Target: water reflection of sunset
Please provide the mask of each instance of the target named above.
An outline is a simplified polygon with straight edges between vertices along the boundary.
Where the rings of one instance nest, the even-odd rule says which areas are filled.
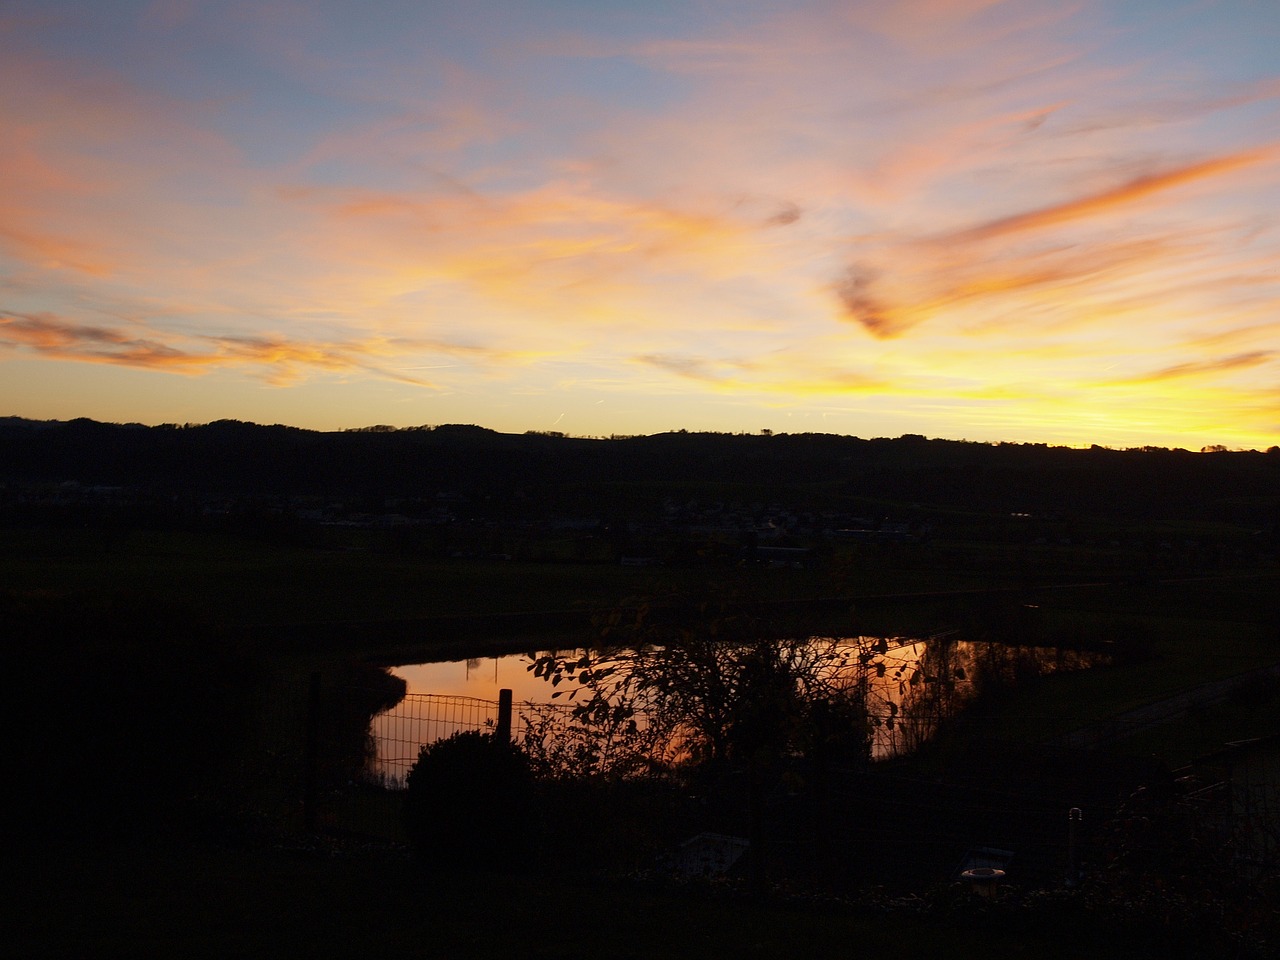
[[[871,755],[879,760],[914,751],[933,736],[939,723],[964,709],[981,689],[1014,683],[1057,672],[1084,669],[1106,661],[1091,652],[1045,647],[1025,647],[957,640],[948,636],[929,639],[856,637],[838,639],[835,646],[847,660],[841,674],[851,682],[863,685],[871,730]],[[407,681],[409,696],[463,697],[496,703],[501,689],[511,689],[518,717],[521,703],[570,705],[571,682],[556,686],[532,674],[528,655],[400,666],[393,671]],[[435,735],[449,735],[454,726],[431,727]],[[496,716],[496,710],[483,711],[485,717]]]
[[[512,689],[514,702],[546,702],[552,690],[547,682],[534,676],[527,668],[531,662],[524,654],[507,656],[398,666],[391,671],[406,680],[409,693],[473,697],[496,701],[500,689]]]

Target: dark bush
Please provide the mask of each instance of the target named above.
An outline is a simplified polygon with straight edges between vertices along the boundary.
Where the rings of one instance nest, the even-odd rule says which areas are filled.
[[[423,747],[407,778],[406,831],[417,855],[436,873],[512,870],[525,864],[533,851],[536,817],[532,774],[526,754],[509,742],[478,732],[465,732]]]

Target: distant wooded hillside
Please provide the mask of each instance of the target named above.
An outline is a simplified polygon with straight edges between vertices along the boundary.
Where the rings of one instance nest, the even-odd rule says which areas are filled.
[[[1176,449],[1077,449],[1036,444],[994,444],[928,439],[918,436],[872,439],[822,434],[739,435],[683,432],[612,439],[583,439],[543,433],[505,434],[470,425],[326,432],[225,420],[203,425],[117,425],[79,419],[67,422],[0,418],[0,481],[11,489],[60,484],[145,490],[148,494],[194,497],[298,497],[437,498],[526,506],[587,498],[598,514],[636,501],[717,496],[791,501],[811,509],[833,499],[922,505],[928,508],[1035,514],[1220,520],[1274,528],[1280,508],[1280,450],[1199,453]]]

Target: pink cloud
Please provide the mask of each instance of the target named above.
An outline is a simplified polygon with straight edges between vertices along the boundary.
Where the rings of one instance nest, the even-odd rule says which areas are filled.
[[[1184,185],[1232,172],[1243,167],[1275,159],[1278,154],[1275,146],[1244,151],[1137,177],[1105,190],[1064,202],[1001,218],[933,238],[933,242],[944,245],[980,242],[1015,234],[1042,230],[1070,222],[1102,215]]]
[[[59,359],[112,364],[170,372],[198,374],[214,368],[239,367],[262,370],[270,383],[285,384],[298,380],[308,368],[337,373],[358,371],[423,387],[430,383],[378,366],[372,359],[387,352],[375,343],[318,343],[280,337],[208,336],[186,337],[152,330],[141,336],[111,328],[73,323],[51,314],[0,313],[0,347],[23,349]]]

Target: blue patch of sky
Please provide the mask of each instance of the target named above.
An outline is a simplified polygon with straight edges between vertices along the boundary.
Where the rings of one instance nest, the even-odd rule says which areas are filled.
[[[603,106],[629,111],[658,112],[687,96],[690,85],[687,79],[654,69],[623,56],[592,58],[546,57],[536,64],[539,96],[549,98],[582,99],[596,102]]]
[[[180,112],[185,105],[192,123],[222,135],[239,148],[248,163],[269,165],[290,159],[314,142],[318,129],[335,128],[367,112],[358,106],[322,95],[217,25],[206,29],[195,23],[176,30],[137,29],[147,3],[126,1],[108,4],[53,2],[40,8],[41,19],[26,32],[44,58],[69,65],[69,80],[117,77],[138,91],[159,95],[171,100]],[[87,78],[77,64],[90,64]]]
[[[1129,0],[1105,6],[1106,19],[1118,32],[1115,54],[1118,60],[1159,63],[1161,72],[1190,79],[1197,75],[1216,83],[1249,81],[1276,76],[1280,69],[1280,17],[1272,0]]]

